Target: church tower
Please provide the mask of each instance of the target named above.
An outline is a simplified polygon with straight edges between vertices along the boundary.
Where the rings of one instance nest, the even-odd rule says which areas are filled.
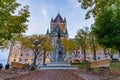
[[[59,29],[61,36],[60,34],[61,38],[68,38],[67,24],[66,19],[66,18],[63,19],[60,14],[59,12],[58,15],[53,19],[52,17],[50,23],[50,28],[49,37],[51,38],[51,42],[52,44],[56,44],[57,38],[57,33]],[[47,30],[47,34],[48,36],[48,32]]]

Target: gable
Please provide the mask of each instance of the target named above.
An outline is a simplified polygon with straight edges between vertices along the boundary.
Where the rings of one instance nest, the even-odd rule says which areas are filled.
[[[61,37],[65,37],[66,35],[63,31],[62,29],[61,31],[61,27],[60,29],[59,25],[55,25],[57,26],[51,31],[50,36],[55,37],[59,36],[58,35],[58,30],[60,30],[60,32]]]
[[[52,21],[55,22],[64,22],[63,19],[59,13],[58,14],[54,20]]]

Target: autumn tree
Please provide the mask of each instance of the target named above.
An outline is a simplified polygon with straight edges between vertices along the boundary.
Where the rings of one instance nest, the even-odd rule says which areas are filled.
[[[36,66],[36,61],[39,54],[42,53],[43,53],[43,65],[45,65],[45,59],[46,53],[47,51],[51,51],[53,48],[49,41],[48,37],[44,37],[40,35],[30,35],[32,36],[23,37],[22,41],[21,39],[22,46],[23,48],[32,50],[34,54],[33,68],[34,70]]]
[[[44,40],[41,45],[43,47],[41,47],[43,51],[43,65],[45,65],[46,57],[46,53],[49,52],[53,51],[53,45],[51,44],[48,36],[47,35],[44,39]]]
[[[64,47],[65,51],[67,54],[71,54],[73,51],[74,50],[78,50],[78,46],[76,40],[74,39],[63,38],[62,40],[62,44]]]
[[[8,41],[9,44],[5,44],[7,45],[3,47],[8,48],[9,48],[9,54],[7,62],[8,64],[10,59],[11,53],[11,52],[13,48],[16,44],[20,42],[20,41],[23,36],[22,34],[14,34],[14,35],[11,40]]]
[[[22,48],[27,49],[29,49],[33,51],[34,55],[33,66],[32,66],[34,70],[36,67],[36,61],[38,56],[42,50],[41,46],[43,39],[40,35],[30,35],[32,36],[27,36],[22,38],[21,40]]]
[[[65,51],[67,54],[71,52],[70,47],[70,43],[71,45],[70,41],[71,40],[67,38],[63,38],[61,41],[63,46],[64,46]]]
[[[82,28],[84,29],[80,29],[77,31],[76,40],[78,41],[79,47],[80,45],[82,49],[84,54],[84,60],[86,60],[86,49],[88,44],[87,43],[87,38],[89,31],[88,32],[89,28],[87,27]]]
[[[75,39],[71,39],[71,43],[70,46],[72,51],[74,51],[75,55],[76,59],[77,58],[79,54],[78,50],[80,49],[80,46],[77,40]]]
[[[21,9],[18,13],[17,15],[16,10],[20,5],[20,4],[15,1],[17,0],[0,0],[0,48],[1,48],[5,47],[8,43],[8,41],[10,41],[14,36],[14,34],[20,34],[26,31],[27,27],[28,26],[24,23],[28,22],[28,19],[27,19],[30,15],[28,10],[28,6],[25,6],[22,8]]]

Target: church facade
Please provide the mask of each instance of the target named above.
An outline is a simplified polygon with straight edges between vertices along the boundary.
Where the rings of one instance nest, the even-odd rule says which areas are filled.
[[[58,12],[58,14],[54,19],[52,18],[51,17],[50,26],[50,31],[48,28],[46,35],[50,37],[51,40],[50,40],[52,44],[56,44],[57,40],[57,33],[59,29],[61,36],[60,34],[61,38],[68,38],[67,22],[65,17],[64,20]]]

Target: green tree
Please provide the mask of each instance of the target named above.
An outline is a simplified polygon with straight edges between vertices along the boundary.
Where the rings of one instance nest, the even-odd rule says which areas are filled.
[[[94,25],[93,31],[98,42],[98,43],[104,47],[109,48],[114,48],[118,50],[119,52],[119,56],[120,54],[120,18],[119,20],[120,14],[120,7],[119,9],[120,4],[116,2],[116,3],[115,5],[108,8],[103,12],[100,13],[96,18],[95,27]]]
[[[16,10],[20,5],[20,4],[15,1],[17,0],[0,0],[0,16],[1,14],[0,19],[0,48],[2,48],[8,44],[8,40],[9,41],[13,38],[14,34],[17,34],[25,32],[27,28],[27,25],[25,24],[28,20],[27,19],[30,15],[28,10],[28,6],[25,6],[22,8],[21,9],[18,13],[17,15]]]
[[[81,4],[81,8],[82,8],[86,10],[87,10],[86,17],[86,19],[90,18],[91,15],[96,18],[96,17],[99,13],[104,12],[104,10],[108,7],[116,5],[116,3],[120,3],[120,1],[118,0],[78,0]]]
[[[79,47],[80,45],[82,49],[84,54],[84,60],[86,60],[86,49],[88,45],[87,42],[87,38],[89,37],[87,37],[89,32],[88,29],[89,31],[88,27],[84,27],[84,29],[80,29],[77,31],[76,40],[78,41]]]

